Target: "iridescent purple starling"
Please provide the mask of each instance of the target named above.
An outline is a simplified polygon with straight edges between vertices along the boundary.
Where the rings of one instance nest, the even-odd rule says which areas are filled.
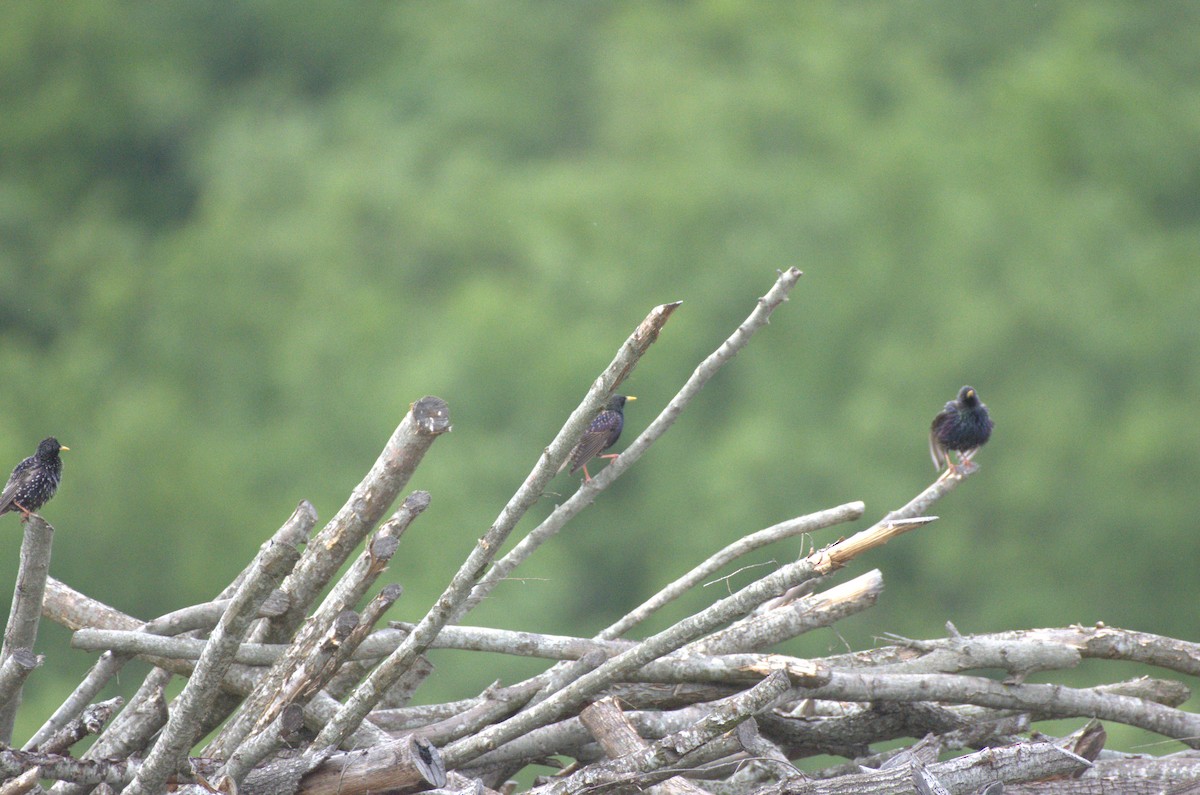
[[[980,401],[976,392],[971,386],[962,386],[956,399],[946,403],[942,411],[937,414],[931,424],[930,437],[930,453],[937,470],[944,466],[954,472],[956,468],[949,451],[956,451],[959,465],[970,460],[977,450],[987,442],[994,426],[986,406]]]
[[[617,442],[623,429],[623,409],[626,402],[637,400],[634,396],[613,395],[589,426],[569,457],[560,468],[560,472],[570,464],[570,474],[576,473],[581,467],[585,474],[585,482],[591,479],[586,466],[589,461]],[[600,457],[615,458],[615,454]]]
[[[60,444],[53,436],[41,441],[34,455],[25,459],[15,467],[0,495],[0,514],[15,510],[21,512],[24,519],[47,503],[54,495],[61,479],[62,463],[59,452],[70,449]]]

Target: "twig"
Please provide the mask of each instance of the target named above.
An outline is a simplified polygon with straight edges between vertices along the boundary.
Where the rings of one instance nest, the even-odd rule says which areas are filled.
[[[537,684],[525,684],[501,689],[491,693],[487,699],[479,699],[473,705],[439,721],[421,724],[418,733],[440,747],[452,741],[477,731],[479,727],[488,725],[516,711],[529,702],[537,690]],[[371,715],[373,721],[386,721],[389,717],[377,711]]]
[[[0,661],[20,649],[34,649],[50,562],[54,528],[37,514],[30,514],[25,522],[19,565],[11,608],[0,654]],[[0,707],[0,743],[7,744],[11,742],[16,713],[21,701],[21,688],[19,680],[14,691],[1,694]]]
[[[652,597],[597,635],[601,639],[614,639],[620,637],[645,620],[655,612],[710,576],[733,560],[770,543],[800,534],[812,533],[831,526],[860,518],[865,508],[863,502],[852,502],[830,509],[789,520],[740,538],[716,553],[684,575],[662,589]]]
[[[598,651],[607,656],[611,656],[634,646],[633,641],[597,641],[577,637],[480,627],[458,626],[446,626],[428,648],[433,649],[450,649],[487,652],[557,660],[576,660],[591,652]],[[394,622],[389,625],[404,632],[410,632],[414,625],[401,622]]]
[[[175,636],[199,630],[208,631],[215,627],[232,601],[228,598],[219,598],[208,602],[189,606],[167,613],[146,623],[139,631],[164,636]],[[285,593],[276,589],[260,606],[257,614],[258,618],[273,618],[283,614],[287,608],[289,601]]]
[[[911,663],[930,651],[957,644],[960,648],[986,644],[1022,643],[1031,649],[1035,643],[1064,647],[1068,654],[1073,648],[1082,658],[1120,660],[1146,664],[1191,675],[1200,675],[1200,644],[1152,634],[1099,625],[1092,627],[1075,626],[1056,628],[1045,628],[959,636],[955,639],[924,641],[904,639],[902,645],[886,646],[851,654],[824,658],[824,662],[831,667],[876,667]]]
[[[899,513],[906,513],[905,508],[890,514],[871,527],[866,529],[810,555],[809,557],[820,556],[814,561],[819,574],[827,574],[844,566],[848,561],[869,550],[888,543],[892,538],[935,521],[937,517],[924,516],[898,517]],[[759,612],[766,612],[787,604],[804,594],[794,587],[764,605]],[[939,484],[953,479],[942,479],[926,490],[925,494],[940,488]],[[909,506],[923,501],[922,497],[917,497]]]
[[[886,527],[900,520],[907,520],[922,516],[931,506],[954,490],[967,478],[979,471],[978,465],[946,472],[905,505],[888,513],[874,526],[865,532],[869,532],[882,527]],[[793,601],[797,594],[785,593],[773,602],[763,606],[767,609]]]
[[[157,667],[143,681],[125,708],[116,717],[110,725],[84,755],[85,759],[100,759],[125,758],[139,752],[148,745],[151,739],[167,721],[168,715],[164,690],[171,677],[170,673]],[[81,795],[83,789],[59,783],[52,789],[55,795]]]

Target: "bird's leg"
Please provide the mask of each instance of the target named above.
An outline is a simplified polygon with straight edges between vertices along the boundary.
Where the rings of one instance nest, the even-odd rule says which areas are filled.
[[[591,478],[587,468],[587,464],[584,464],[583,468],[585,475],[585,483],[590,482]]]
[[[32,512],[26,508],[18,502],[14,500],[13,505],[18,508],[22,515],[22,520],[23,522],[28,520]]]
[[[597,457],[608,459],[614,459],[618,458],[620,454],[602,454]]]

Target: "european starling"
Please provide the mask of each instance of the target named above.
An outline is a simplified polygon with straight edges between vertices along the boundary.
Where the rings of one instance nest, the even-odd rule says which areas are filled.
[[[971,386],[962,386],[956,399],[946,403],[942,411],[937,414],[931,424],[930,437],[930,451],[936,470],[945,466],[952,472],[957,468],[949,456],[952,450],[957,452],[960,465],[970,460],[977,450],[987,442],[994,426],[986,406],[980,401],[976,392]]]
[[[52,436],[41,441],[34,455],[25,459],[15,467],[0,495],[0,514],[15,510],[21,511],[24,519],[47,503],[54,495],[59,485],[62,471],[62,463],[59,453],[70,448],[63,446]]]
[[[570,463],[570,473],[574,474],[581,468],[585,471],[585,482],[591,479],[586,466],[589,461],[617,442],[622,431],[624,422],[623,409],[626,402],[637,400],[634,396],[613,395],[603,409],[590,424],[579,443],[575,447],[567,461],[560,467],[560,472]],[[616,454],[601,457],[615,458]]]

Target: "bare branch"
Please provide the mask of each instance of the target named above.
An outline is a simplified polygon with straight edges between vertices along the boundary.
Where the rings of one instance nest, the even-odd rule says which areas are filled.
[[[15,648],[7,651],[0,665],[0,704],[5,704],[13,700],[19,701],[21,689],[24,682],[28,677],[43,661],[29,649]]]
[[[602,746],[609,757],[613,759],[647,749],[650,745],[638,735],[636,730],[624,715],[614,699],[605,697],[583,710],[580,716],[582,722]],[[705,791],[678,775],[663,782],[659,786],[665,795],[706,795]]]
[[[1034,711],[1049,717],[1070,717],[1085,716],[1116,721],[1152,731],[1200,748],[1200,717],[1141,699],[1047,684],[1004,684],[985,678],[954,675],[873,674],[834,671],[828,684],[804,690],[806,697],[847,701],[943,701],[973,704],[996,708]]]
[[[475,582],[527,510],[535,504],[586,425],[653,342],[674,308],[658,307],[625,343],[605,372],[596,380],[585,398],[538,461],[537,465],[463,563],[441,596],[399,648],[375,668],[351,695],[343,708],[318,736],[316,746],[334,746],[341,743],[428,647],[442,627],[459,616]]]
[[[285,655],[274,663],[270,671],[260,679],[255,689],[207,748],[206,755],[226,759],[249,735],[255,725],[263,725],[263,715],[268,723],[273,716],[268,705],[275,700],[276,708],[283,705],[275,699],[283,682],[295,675],[296,669],[310,659],[323,637],[329,633],[338,615],[354,607],[381,573],[395,548],[389,544],[386,558],[376,554],[376,545],[389,540],[397,540],[411,524],[430,504],[430,494],[420,491],[410,494],[388,522],[379,528],[374,542],[363,551],[292,640]]]
[[[420,738],[410,736],[400,740],[377,745],[367,750],[335,755],[301,780],[297,795],[337,795],[341,793],[375,792],[386,791],[401,794],[445,786],[446,772],[436,748]],[[247,787],[252,787],[253,779],[247,779]]]
[[[34,512],[25,519],[19,566],[11,608],[0,654],[1,661],[21,649],[32,650],[35,645],[42,602],[48,577],[54,528]],[[0,743],[7,744],[11,741],[16,712],[21,702],[21,677],[10,692],[3,693],[4,698],[0,702]]]
[[[117,697],[90,706],[84,710],[79,717],[69,722],[66,726],[45,742],[43,746],[35,749],[44,753],[55,754],[64,753],[74,745],[88,735],[99,734],[103,727],[124,702],[123,698]]]
[[[437,438],[451,429],[448,404],[440,398],[429,396],[415,402],[387,443],[369,472],[353,491],[345,504],[326,526],[313,537],[299,563],[281,586],[291,599],[287,614],[270,622],[270,628],[250,639],[256,641],[279,642],[286,641],[301,624],[309,607],[357,547],[382,517],[407,483],[418,465]]]
[[[818,594],[808,596],[761,613],[757,613],[688,646],[680,653],[718,654],[759,650],[780,643],[817,628],[828,626],[843,618],[865,610],[875,604],[883,587],[882,573],[877,569]]]
[[[494,725],[469,738],[461,740],[445,749],[448,765],[456,767],[482,753],[527,731],[555,720],[566,710],[577,705],[610,684],[629,675],[644,665],[745,614],[762,601],[816,575],[816,563],[806,559],[785,566],[690,617],[655,635],[605,663],[547,699],[502,723]]]
[[[591,651],[598,650],[607,655],[614,655],[633,646],[633,641],[599,642],[581,638],[478,627],[460,627],[450,626],[443,629],[431,645],[430,649],[450,649],[488,652],[558,660],[574,660]],[[206,641],[200,639],[165,637],[134,631],[85,628],[76,631],[71,637],[71,647],[83,650],[113,650],[130,655],[181,660],[197,660],[204,648]],[[397,622],[396,628],[373,633],[354,651],[353,659],[376,660],[394,651],[415,625]],[[282,644],[247,644],[240,646],[234,658],[237,663],[260,666],[270,665],[280,659],[289,646]]]
[[[296,547],[269,541],[259,553],[256,568],[241,585],[225,615],[215,629],[159,739],[125,792],[129,795],[153,795],[161,790],[196,739],[205,710],[216,698],[223,675],[233,663],[234,652],[255,616],[259,606],[279,584],[301,557]]]
[[[773,675],[752,688],[726,701],[694,725],[678,733],[662,739],[640,750],[611,761],[591,765],[576,773],[547,786],[530,790],[537,795],[571,795],[637,773],[673,768],[689,753],[697,750],[710,741],[729,731],[785,693],[788,687],[787,678],[781,675]]]
[[[504,579],[539,546],[557,534],[568,521],[593,502],[598,495],[639,459],[652,444],[667,431],[686,407],[712,377],[746,345],[755,332],[767,324],[773,311],[784,302],[802,274],[798,269],[791,268],[783,272],[766,295],[759,299],[755,309],[731,336],[697,367],[686,383],[653,422],[608,466],[592,480],[583,484],[575,493],[492,567],[474,588],[468,600],[452,619],[456,622],[488,596],[498,583]],[[556,452],[552,465],[557,468],[603,401],[597,401],[594,406],[587,405],[586,422],[581,422],[561,451],[555,447],[562,435],[548,449]]]
[[[730,562],[763,546],[796,535],[812,533],[831,526],[860,518],[865,508],[863,502],[852,502],[830,509],[789,520],[740,538],[716,553],[684,575],[662,589],[652,597],[598,635],[599,639],[614,639],[620,637],[665,605],[696,585],[704,581]]]
[[[302,707],[316,696],[360,644],[374,625],[401,595],[401,586],[393,584],[385,587],[369,604],[361,618],[350,611],[343,612],[335,622],[332,639],[322,647],[319,654],[312,656],[293,672],[292,677],[279,688],[272,701],[255,724],[259,738],[252,737],[237,747],[229,757],[229,761],[218,775],[218,780],[226,778],[238,784],[260,762],[282,745],[289,733],[287,725],[290,713],[298,714],[302,723]]]
[[[996,781],[1015,782],[1038,780],[1058,775],[1070,774],[1089,765],[1088,761],[1048,743],[1026,743],[1006,748],[990,749],[929,766],[927,771],[940,782],[955,792],[974,792]],[[757,791],[765,795],[896,795],[913,792],[912,770],[904,765],[898,767],[824,780],[808,781],[792,779]]]

